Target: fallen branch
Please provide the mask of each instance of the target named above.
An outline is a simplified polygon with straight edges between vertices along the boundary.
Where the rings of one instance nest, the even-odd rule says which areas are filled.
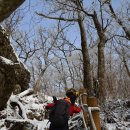
[[[18,95],[19,98],[21,98],[25,96],[33,93],[33,89],[30,88],[26,90],[19,94]]]
[[[27,120],[23,119],[6,119],[5,122],[12,123],[20,123],[22,124],[27,123],[31,123]]]
[[[19,99],[31,93],[33,93],[33,89],[28,89],[23,92],[17,95],[12,95],[9,100],[9,103],[11,106],[13,110],[16,106],[19,108],[19,114],[23,119],[27,119],[27,115],[26,114],[25,109],[22,103],[18,100],[21,100]]]

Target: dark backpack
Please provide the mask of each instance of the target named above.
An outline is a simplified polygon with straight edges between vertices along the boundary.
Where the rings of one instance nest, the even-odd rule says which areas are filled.
[[[55,105],[51,108],[49,116],[49,120],[53,126],[59,127],[63,127],[67,125],[68,123],[69,117],[69,113],[70,107],[69,103],[62,99],[61,100],[57,100],[55,103]]]

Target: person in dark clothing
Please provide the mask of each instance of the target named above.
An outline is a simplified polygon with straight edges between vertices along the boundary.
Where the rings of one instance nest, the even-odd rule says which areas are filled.
[[[71,88],[72,89],[68,89],[66,92],[66,96],[63,100],[68,104],[65,106],[69,106],[69,113],[68,111],[69,115],[69,116],[73,116],[74,113],[79,113],[81,110],[81,108],[75,105],[76,98],[78,97],[78,93],[75,89]],[[51,123],[49,129],[50,130],[69,130],[68,122],[69,118],[67,116],[67,120],[65,124],[65,125],[58,127],[60,126],[53,125],[55,124],[50,121]],[[55,102],[53,103],[48,104],[45,106],[45,110],[46,108],[47,110],[53,108],[55,109],[54,107],[56,106],[56,110],[57,108],[57,104],[59,103]],[[58,120],[60,123],[60,118],[59,121],[57,117],[55,120]],[[68,114],[64,115],[64,118],[66,115]],[[65,105],[64,103],[62,106]],[[52,112],[55,113],[57,112]],[[68,107],[67,108],[68,110]]]
[[[67,125],[63,127],[59,127],[59,128],[51,124],[50,125],[49,130],[69,130],[68,125],[67,123]]]

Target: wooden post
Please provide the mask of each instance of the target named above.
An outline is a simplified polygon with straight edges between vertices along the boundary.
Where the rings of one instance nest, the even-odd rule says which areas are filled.
[[[97,129],[97,130],[101,130],[101,126],[100,122],[99,111],[92,111],[92,115],[94,120],[95,125]],[[88,97],[87,102],[88,100],[88,106],[91,107],[98,107],[97,98],[95,97]],[[90,126],[90,130],[93,130],[92,125]]]
[[[87,126],[88,123],[88,118],[87,114],[83,109],[83,111],[84,118]],[[83,95],[82,98],[82,102],[83,104],[87,104],[87,95]],[[83,88],[79,90],[80,95],[81,94],[86,93],[86,89]],[[81,100],[79,103],[81,104]]]

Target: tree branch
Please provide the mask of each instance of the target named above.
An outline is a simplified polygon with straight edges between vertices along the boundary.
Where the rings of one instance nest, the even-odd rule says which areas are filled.
[[[75,18],[76,19],[72,18],[74,19],[69,19],[61,17],[53,17],[45,15],[46,14],[36,12],[36,14],[45,18],[56,20],[59,20],[71,22],[77,22],[79,20]]]
[[[123,22],[119,19],[115,13],[113,8],[111,4],[109,2],[109,8],[113,17],[114,17],[117,22],[122,28],[124,31],[126,35],[126,37],[129,41],[130,39],[130,32],[126,26],[124,26]]]

